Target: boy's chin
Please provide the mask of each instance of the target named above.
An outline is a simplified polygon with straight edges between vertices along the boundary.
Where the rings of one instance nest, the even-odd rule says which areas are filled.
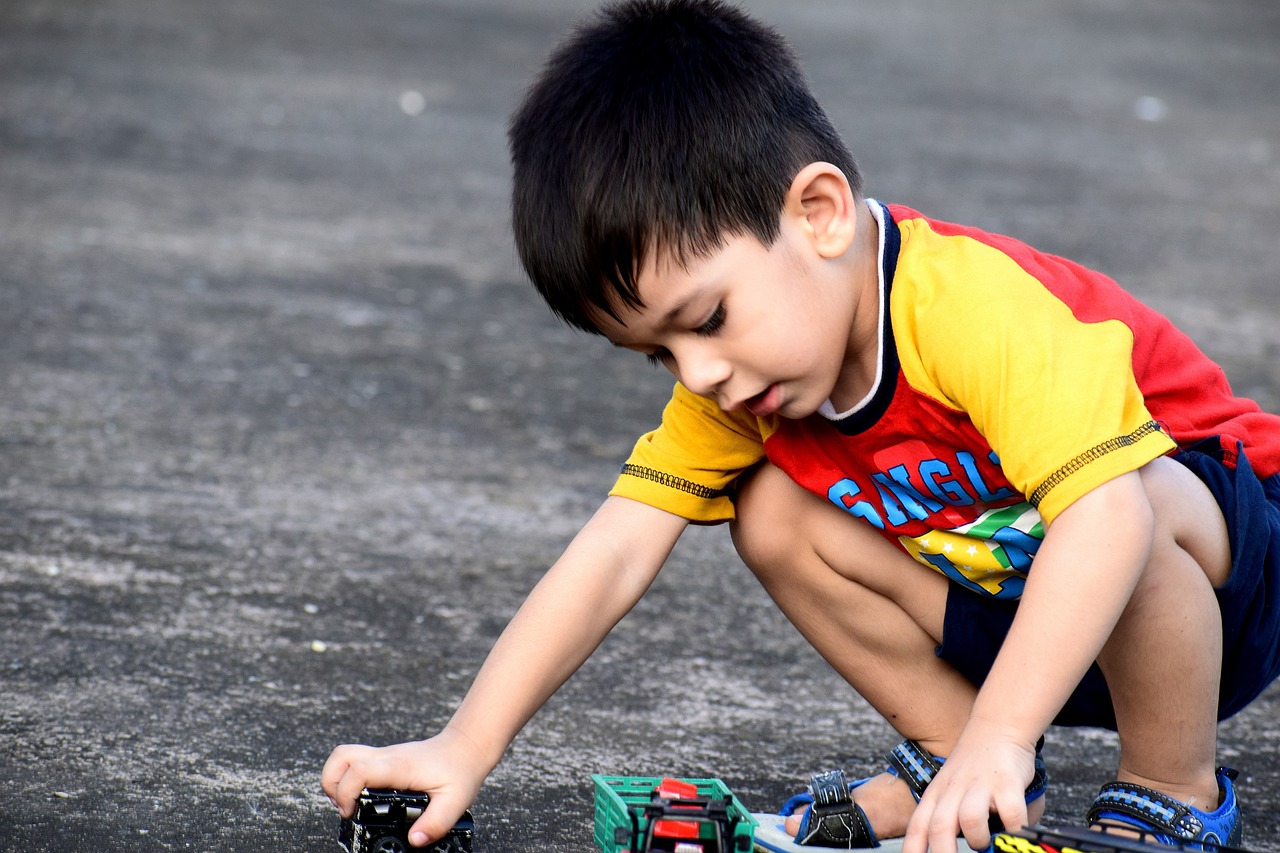
[[[821,408],[821,403],[813,403],[797,400],[789,400],[766,414],[757,415],[757,417],[773,417],[791,420],[801,420],[809,417],[818,414]]]

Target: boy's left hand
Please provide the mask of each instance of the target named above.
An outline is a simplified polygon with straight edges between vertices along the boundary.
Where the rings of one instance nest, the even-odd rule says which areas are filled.
[[[974,850],[984,850],[991,842],[991,819],[996,816],[1005,829],[1018,829],[1029,823],[1024,789],[1031,783],[1034,774],[1035,744],[998,725],[985,725],[971,719],[941,769],[924,793],[909,824],[902,853],[956,853],[956,839],[961,835]]]

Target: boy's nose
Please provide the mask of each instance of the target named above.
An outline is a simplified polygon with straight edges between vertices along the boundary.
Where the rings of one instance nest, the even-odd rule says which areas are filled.
[[[729,377],[731,370],[728,361],[712,352],[707,347],[693,346],[676,355],[678,377],[683,385],[694,393],[702,396],[715,397]]]

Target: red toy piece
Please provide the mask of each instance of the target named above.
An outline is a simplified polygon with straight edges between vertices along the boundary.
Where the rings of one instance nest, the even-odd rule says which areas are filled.
[[[660,819],[655,822],[653,836],[672,839],[699,839],[699,823],[682,820]],[[674,801],[698,799],[697,785],[674,778],[668,777],[663,779],[655,789],[655,795],[661,798]],[[702,845],[678,845],[689,848],[688,853],[696,853],[691,848],[696,846],[698,851],[702,850]],[[678,802],[672,804],[673,811],[681,808]]]

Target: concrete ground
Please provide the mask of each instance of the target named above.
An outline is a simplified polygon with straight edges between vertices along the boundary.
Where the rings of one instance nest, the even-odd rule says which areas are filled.
[[[319,767],[334,744],[414,739],[440,727],[520,599],[603,495],[636,435],[655,422],[670,383],[638,359],[559,327],[520,277],[508,232],[504,120],[544,54],[589,1],[481,0],[10,0],[0,11],[0,848],[20,851],[333,850],[337,819],[318,789]],[[747,5],[790,36],[879,197],[1012,235],[1103,269],[1183,324],[1226,368],[1238,390],[1280,410],[1280,6],[1258,0],[1031,0],[1023,1],[756,0]],[[590,773],[720,775],[754,808],[774,805],[816,768],[874,769],[894,737],[784,622],[732,554],[723,529],[692,531],[648,597],[524,732],[479,797],[477,851],[590,850]],[[1221,759],[1242,769],[1252,848],[1280,852],[1280,689],[1221,727]],[[1115,763],[1115,739],[1094,730],[1050,732],[1050,819],[1077,817]]]

